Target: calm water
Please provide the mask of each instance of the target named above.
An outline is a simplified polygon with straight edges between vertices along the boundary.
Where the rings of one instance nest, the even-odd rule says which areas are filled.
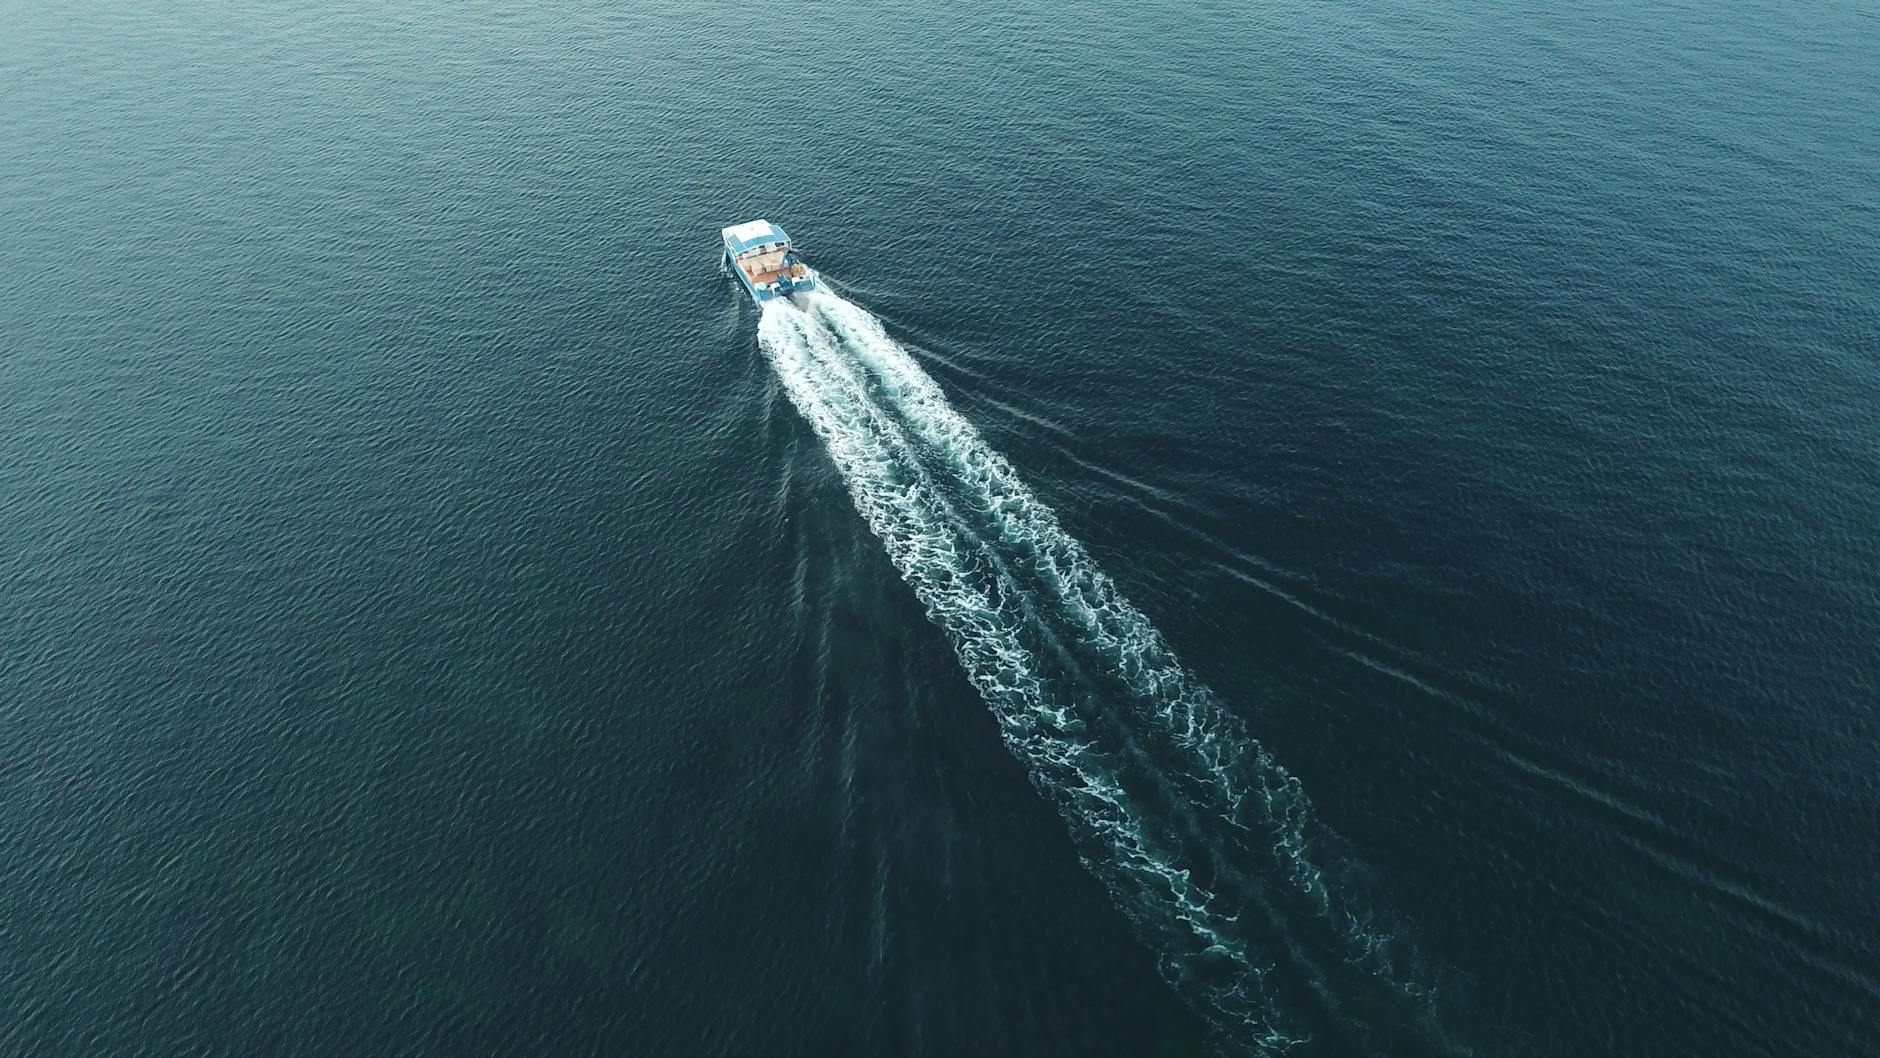
[[[368,2],[81,3],[0,5],[0,1055],[1240,1055],[1833,1056],[1869,1053],[1880,1024],[1880,13],[1862,3],[1284,0],[1259,4]],[[761,214],[797,233],[835,292],[802,314],[762,318],[715,269],[717,227]]]

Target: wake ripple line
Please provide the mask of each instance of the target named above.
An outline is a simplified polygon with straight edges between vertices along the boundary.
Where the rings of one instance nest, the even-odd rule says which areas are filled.
[[[1210,906],[1212,899],[1186,872],[1170,867],[1166,853],[1113,777],[1104,752],[1095,745],[1081,720],[1054,699],[1032,653],[1022,643],[1009,602],[995,601],[978,579],[953,526],[935,514],[944,506],[910,468],[900,428],[871,409],[829,335],[788,309],[771,308],[760,323],[759,337],[787,393],[826,445],[857,508],[929,614],[948,635],[968,677],[993,710],[1009,749],[1032,770],[1034,783],[1108,849],[1091,868],[1117,888],[1146,897],[1124,910],[1163,909],[1157,933],[1187,932],[1192,950],[1226,958],[1243,967],[1235,992],[1264,978],[1266,968],[1255,965]],[[1265,1050],[1282,1048],[1295,1040],[1267,1021],[1252,996],[1221,995],[1219,1004],[1256,1023],[1253,1038]]]
[[[1299,784],[1216,698],[1180,664],[1151,621],[1131,604],[1009,465],[947,401],[937,385],[870,314],[841,298],[825,294],[811,303],[818,317],[828,321],[873,371],[926,441],[953,460],[961,480],[973,485],[981,510],[1006,526],[1006,542],[1021,545],[1059,605],[1074,617],[1086,645],[1107,659],[1183,750],[1202,762],[1206,776],[1228,818],[1251,829],[1280,832],[1274,848],[1286,862],[1295,885],[1324,913],[1331,904],[1321,873],[1308,854],[1309,804]]]
[[[1344,945],[1343,962],[1366,977],[1392,978],[1387,937],[1363,916],[1334,902],[1309,840],[1310,806],[1300,786],[1176,658],[1161,636],[990,446],[874,317],[838,296],[819,292],[798,307],[765,306],[758,337],[786,392],[829,450],[855,505],[925,609],[953,643],[965,673],[998,718],[1003,739],[1071,823],[1081,856],[1156,950],[1164,975],[1191,990],[1223,1033],[1263,1053],[1281,1052],[1308,1038],[1266,981],[1272,968],[1246,941],[1250,931],[1285,949],[1326,1008],[1340,1003],[1285,920],[1301,910]],[[1191,864],[1197,837],[1179,809],[1155,809],[1133,797],[1124,779],[1145,769],[1141,755],[1096,732],[1045,658],[1026,645],[1038,622],[1027,611],[1048,607],[1053,622],[1071,628],[1082,657],[1093,658],[1145,708],[1129,715],[1105,714],[1155,742],[1187,781],[1177,787],[1205,803],[1191,807],[1259,839],[1271,865],[1252,879],[1207,849]],[[1284,880],[1281,907],[1232,904],[1207,884],[1224,878],[1245,888],[1275,876]],[[1265,924],[1242,920],[1248,909],[1264,912]],[[1398,994],[1416,1001],[1416,988]]]

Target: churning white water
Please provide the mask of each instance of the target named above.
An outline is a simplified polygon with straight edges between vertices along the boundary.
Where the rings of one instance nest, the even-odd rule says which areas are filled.
[[[1385,983],[1391,975],[1382,938],[1361,917],[1335,900],[1313,855],[1309,804],[1296,783],[1177,659],[1150,621],[1127,601],[1075,540],[873,315],[827,290],[764,308],[758,338],[791,399],[822,439],[858,509],[932,619],[947,633],[968,676],[996,715],[1005,742],[1064,815],[1081,855],[1155,951],[1166,978],[1205,1011],[1225,1036],[1263,1051],[1284,1050],[1342,1004],[1351,975]]]

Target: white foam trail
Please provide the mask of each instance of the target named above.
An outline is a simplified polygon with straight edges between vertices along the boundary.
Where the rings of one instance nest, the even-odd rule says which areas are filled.
[[[1151,623],[1129,603],[995,450],[947,402],[938,387],[870,314],[831,293],[804,298],[805,307],[766,306],[758,336],[787,393],[827,446],[855,504],[931,617],[948,633],[966,673],[998,718],[1004,740],[1069,820],[1084,858],[1159,952],[1164,973],[1201,1001],[1230,1036],[1264,1051],[1284,1050],[1301,1031],[1265,987],[1271,957],[1254,950],[1248,934],[1261,935],[1307,969],[1301,986],[1337,1005],[1284,921],[1293,906],[1329,923],[1350,948],[1345,957],[1384,972],[1376,938],[1344,908],[1334,912],[1322,874],[1308,853],[1308,804],[1297,784],[1178,661]],[[1249,883],[1231,854],[1208,848],[1196,816],[1233,823],[1268,862]],[[1093,665],[1128,689],[1136,707],[1124,713],[1095,702],[1065,674]],[[1258,907],[1223,899],[1214,878],[1238,878],[1229,899],[1244,902],[1240,889],[1280,880],[1291,892]],[[1074,662],[1053,658],[1061,650],[1076,654]]]
[[[1061,528],[1053,511],[1036,498],[1011,467],[946,400],[941,391],[901,345],[889,337],[876,318],[844,299],[826,293],[809,303],[817,317],[828,322],[882,384],[883,390],[922,438],[951,459],[983,512],[1000,520],[1009,541],[1020,542],[1057,603],[1073,617],[1085,644],[1111,660],[1116,673],[1147,703],[1168,733],[1204,764],[1209,783],[1233,821],[1265,830],[1280,822],[1286,838],[1278,847],[1288,860],[1296,883],[1323,907],[1327,900],[1320,872],[1307,856],[1304,832],[1310,808],[1296,780],[1282,768],[1178,661],[1153,624],[1122,595],[1075,538]],[[1250,793],[1258,797],[1257,806],[1246,803]]]

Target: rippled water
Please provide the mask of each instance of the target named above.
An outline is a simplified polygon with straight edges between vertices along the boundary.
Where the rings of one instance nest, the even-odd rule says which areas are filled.
[[[0,756],[0,1054],[1288,1054],[1857,1055],[1880,1026],[1880,122],[1880,17],[1863,4],[1375,3],[1072,5],[307,3],[0,7]],[[715,269],[717,227],[761,214],[789,227],[836,290],[799,315],[762,317]]]

